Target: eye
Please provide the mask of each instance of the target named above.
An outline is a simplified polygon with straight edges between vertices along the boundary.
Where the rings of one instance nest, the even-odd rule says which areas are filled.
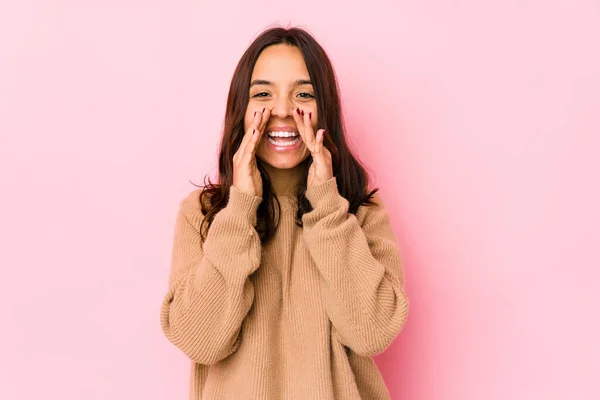
[[[265,97],[269,95],[267,92],[260,92],[256,94],[251,97]]]
[[[303,98],[314,98],[314,95],[311,94],[306,92],[301,92],[303,93],[299,93],[298,96],[301,96]]]

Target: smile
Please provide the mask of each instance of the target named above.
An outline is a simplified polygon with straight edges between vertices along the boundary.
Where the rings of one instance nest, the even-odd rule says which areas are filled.
[[[296,144],[301,140],[297,132],[276,131],[268,132],[268,142],[276,146],[281,146],[283,147],[292,146]]]

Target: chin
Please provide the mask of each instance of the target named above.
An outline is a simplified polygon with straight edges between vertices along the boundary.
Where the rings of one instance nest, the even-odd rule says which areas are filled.
[[[263,163],[265,163],[274,168],[281,169],[290,169],[295,167],[299,165],[300,164],[302,160],[298,159],[283,159],[279,157],[275,158],[272,158],[262,159]]]
[[[257,158],[258,158],[264,163],[274,168],[281,169],[291,169],[296,167],[304,161],[305,161],[307,157],[302,158],[298,155],[286,155],[270,154],[266,157],[257,154]]]

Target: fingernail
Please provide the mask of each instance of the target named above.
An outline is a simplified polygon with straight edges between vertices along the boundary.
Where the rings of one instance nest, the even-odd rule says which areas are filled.
[[[309,112],[309,119],[312,120],[312,112]]]
[[[266,108],[263,108],[262,112],[263,114]]]
[[[304,112],[302,109],[301,114],[303,116],[304,116]]]
[[[300,111],[298,107],[296,110],[296,111],[300,116]]]
[[[254,116],[256,116],[256,110],[254,113]]]
[[[255,131],[255,129],[253,129],[253,131],[252,135],[254,135]]]
[[[323,137],[326,133],[326,130],[323,130]]]

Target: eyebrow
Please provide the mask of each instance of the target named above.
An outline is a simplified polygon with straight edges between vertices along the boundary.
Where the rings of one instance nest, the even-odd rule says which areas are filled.
[[[250,88],[255,85],[275,85],[271,82],[266,80],[259,79],[255,79],[257,80],[252,81],[250,85]],[[306,85],[312,85],[312,84],[311,80],[301,79],[299,79],[293,82],[295,86]]]

